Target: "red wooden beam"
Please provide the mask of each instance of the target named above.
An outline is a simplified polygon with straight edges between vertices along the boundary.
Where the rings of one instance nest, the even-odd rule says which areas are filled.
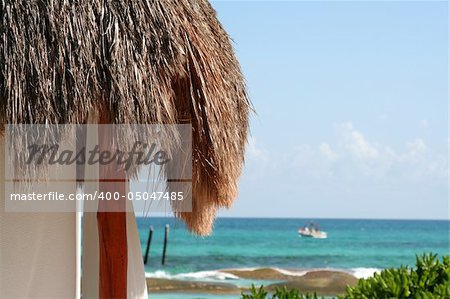
[[[103,200],[100,199],[98,208],[97,217],[99,241],[99,298],[103,299],[120,298],[127,299],[127,275],[128,255],[127,244],[126,221],[126,196],[128,180],[124,169],[114,163],[106,165],[99,165],[99,172],[100,176],[99,185],[99,194],[103,194]],[[99,131],[99,136],[100,152],[110,150],[110,132],[100,126]],[[118,200],[115,199],[114,193],[120,194]],[[109,197],[108,193],[111,194],[111,200],[105,200]]]

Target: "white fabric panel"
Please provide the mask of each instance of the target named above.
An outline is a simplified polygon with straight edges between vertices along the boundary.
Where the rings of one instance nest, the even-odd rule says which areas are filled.
[[[76,290],[75,297],[76,299],[80,299],[81,297],[81,248],[82,240],[81,242],[82,232],[82,212],[77,212],[76,217]],[[77,211],[81,211],[81,203],[77,201]]]
[[[83,219],[82,270],[82,293],[83,299],[93,299],[98,298],[99,294],[99,240],[97,224],[97,216],[96,212],[83,212]],[[99,176],[98,167],[95,165],[86,165],[85,174],[86,183],[83,191],[87,194],[94,194],[98,187],[98,180]],[[98,144],[98,135],[95,126],[90,126],[87,133],[86,144],[86,148],[92,148],[93,145]],[[85,210],[92,211],[97,210],[98,202],[96,201],[85,201],[84,204]]]
[[[75,298],[76,294],[76,213],[5,213],[5,201],[4,186],[5,178],[4,141],[1,137],[0,142],[0,200],[0,298],[43,298],[47,299],[56,298]],[[76,192],[76,185],[74,181],[72,192]]]
[[[81,282],[82,291],[81,291],[83,299],[93,299],[98,298],[99,292],[99,244],[96,213],[92,212],[84,213],[83,220],[83,246],[82,253],[83,251],[82,262],[82,284]]]
[[[135,217],[134,212],[128,212],[126,217],[127,225],[128,258],[128,267],[127,274],[128,286],[127,290],[128,292],[128,299],[147,299],[148,297],[144,266],[142,253],[140,245],[140,241]],[[128,207],[131,207],[132,205],[131,201],[126,200]],[[126,209],[131,211],[131,208]]]

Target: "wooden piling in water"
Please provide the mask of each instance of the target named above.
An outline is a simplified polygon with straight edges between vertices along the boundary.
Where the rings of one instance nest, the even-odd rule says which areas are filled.
[[[166,224],[165,229],[164,243],[163,247],[162,264],[163,266],[165,263],[166,251],[168,239],[169,230],[169,226],[170,225]]]
[[[152,240],[153,228],[154,227],[150,226],[149,233],[147,241],[146,249],[144,259],[144,264],[147,264],[149,251],[150,250],[151,240]]]

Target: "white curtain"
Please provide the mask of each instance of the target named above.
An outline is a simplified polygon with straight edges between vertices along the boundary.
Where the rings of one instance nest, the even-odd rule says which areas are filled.
[[[45,299],[58,298],[75,298],[77,293],[77,269],[76,220],[76,213],[72,212],[25,213],[5,212],[5,168],[4,139],[0,137],[0,278],[0,298],[41,298]],[[75,179],[72,186],[75,193],[76,191]],[[20,190],[20,183],[17,188]]]

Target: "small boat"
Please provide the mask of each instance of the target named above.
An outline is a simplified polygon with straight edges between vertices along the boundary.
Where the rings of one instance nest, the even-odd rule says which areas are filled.
[[[302,227],[298,230],[299,235],[303,237],[307,237],[323,239],[327,238],[327,233],[319,229],[318,225],[312,222],[309,223],[309,224]]]

